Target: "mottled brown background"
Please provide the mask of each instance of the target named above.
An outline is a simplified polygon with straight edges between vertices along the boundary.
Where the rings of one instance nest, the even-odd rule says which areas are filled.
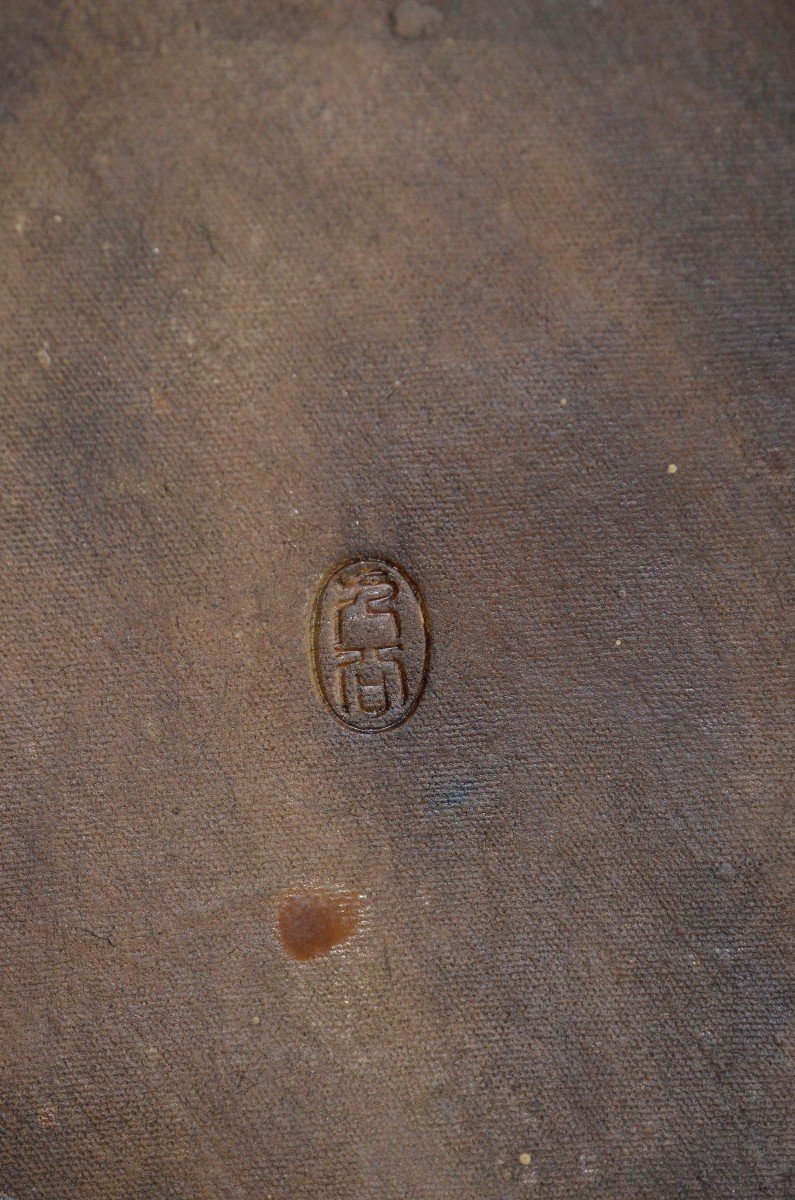
[[[795,9],[783,0],[447,0],[433,36],[401,41],[377,0],[4,0],[0,233],[5,643],[0,1191],[18,1200],[639,1200],[790,1196],[790,931],[786,812],[793,767],[785,651],[791,451],[791,71]],[[319,702],[309,674],[308,619],[315,583],[334,562],[362,553],[400,562],[425,592],[433,640],[428,688],[413,719],[390,735],[365,737],[343,728]],[[277,940],[275,899],[298,884],[362,892],[367,914],[353,942],[307,964],[289,961]]]

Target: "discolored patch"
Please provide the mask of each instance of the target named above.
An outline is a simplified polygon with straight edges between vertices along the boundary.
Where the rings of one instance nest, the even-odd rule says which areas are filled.
[[[349,892],[342,893],[319,890],[301,889],[288,894],[280,900],[278,923],[279,933],[283,948],[289,956],[299,961],[307,961],[326,954],[336,946],[350,938],[358,926],[360,898],[357,894]]]
[[[767,465],[771,473],[775,475],[780,475],[786,473],[788,464],[786,454],[782,451],[778,449],[773,449],[767,452],[766,459]]]
[[[431,35],[439,31],[442,23],[442,13],[431,5],[420,3],[415,0],[402,0],[393,9],[391,13],[391,24],[393,32],[400,39],[413,40]]]

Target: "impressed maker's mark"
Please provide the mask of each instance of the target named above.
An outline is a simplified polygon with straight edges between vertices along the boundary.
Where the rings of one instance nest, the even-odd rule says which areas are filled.
[[[419,701],[425,678],[428,644],[425,614],[418,590],[401,569],[384,560],[371,559],[347,562],[327,576],[320,590],[314,611],[313,654],[316,674],[323,697],[336,716],[352,728],[364,732],[384,731],[403,722],[413,711]]]

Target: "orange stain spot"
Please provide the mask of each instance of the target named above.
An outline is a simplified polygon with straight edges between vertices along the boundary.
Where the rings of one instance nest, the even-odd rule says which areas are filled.
[[[280,901],[278,917],[279,934],[285,952],[291,957],[299,961],[307,961],[326,954],[353,934],[358,926],[360,897],[354,893],[342,893],[311,889],[300,889],[285,895]]]

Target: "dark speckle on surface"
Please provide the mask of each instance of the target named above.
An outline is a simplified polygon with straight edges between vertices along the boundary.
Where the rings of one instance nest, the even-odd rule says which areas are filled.
[[[780,475],[786,473],[788,464],[786,454],[782,451],[778,449],[771,449],[767,454],[766,459],[768,467],[771,473],[775,475]]]
[[[449,809],[456,808],[466,803],[472,796],[475,784],[471,781],[460,781],[447,786],[443,789],[431,793],[429,800],[434,807],[440,809]]]

